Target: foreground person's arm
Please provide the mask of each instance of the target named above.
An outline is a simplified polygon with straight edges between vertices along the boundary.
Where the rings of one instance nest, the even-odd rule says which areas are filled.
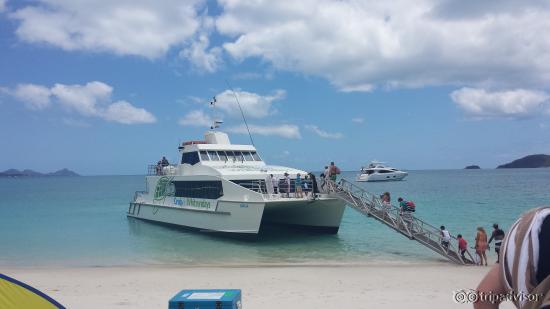
[[[495,294],[506,293],[506,289],[502,284],[500,277],[499,264],[495,264],[490,270],[482,280],[477,288],[478,293],[491,294],[489,293]],[[474,309],[490,309],[499,308],[499,303],[484,302],[478,299],[478,302],[474,303]]]

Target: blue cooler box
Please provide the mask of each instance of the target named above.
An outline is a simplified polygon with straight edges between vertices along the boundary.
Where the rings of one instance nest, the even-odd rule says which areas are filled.
[[[241,309],[241,290],[236,289],[234,290],[225,290],[182,290],[169,301],[169,309]]]

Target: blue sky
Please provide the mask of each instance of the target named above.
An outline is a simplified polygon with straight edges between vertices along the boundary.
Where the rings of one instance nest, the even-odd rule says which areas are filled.
[[[234,143],[248,143],[234,99],[228,90],[227,81],[236,91],[247,116],[257,148],[268,163],[317,170],[333,159],[345,170],[354,170],[375,158],[405,169],[462,168],[471,163],[490,168],[528,154],[550,153],[550,107],[548,89],[550,78],[550,8],[538,2],[490,1],[481,6],[468,2],[457,9],[455,1],[424,0],[410,7],[407,1],[384,4],[351,1],[255,2],[235,0],[204,1],[116,1],[82,1],[52,0],[19,2],[0,0],[0,170],[11,168],[51,171],[66,167],[87,175],[144,173],[146,166],[165,154],[171,161],[178,161],[177,144],[183,140],[200,139],[213,118],[221,118]],[[213,111],[207,104],[216,95],[219,106]]]

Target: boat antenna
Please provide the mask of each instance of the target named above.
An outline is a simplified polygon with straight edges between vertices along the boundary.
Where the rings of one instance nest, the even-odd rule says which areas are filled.
[[[233,89],[227,80],[225,80],[226,83],[229,89],[231,90],[240,110],[242,117],[248,133],[252,145],[255,146],[254,143],[252,136],[250,132],[249,127],[247,123],[246,118],[235,91]]]
[[[212,124],[210,127],[211,130],[213,130],[219,127],[223,122],[224,121],[220,120],[213,118]],[[209,103],[209,105],[213,110],[212,115],[215,117],[215,112],[217,100],[215,95]]]

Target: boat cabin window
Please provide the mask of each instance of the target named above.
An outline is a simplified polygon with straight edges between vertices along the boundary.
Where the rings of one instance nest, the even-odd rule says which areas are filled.
[[[250,152],[246,151],[243,151],[242,153],[246,161],[254,161],[254,160]]]
[[[211,160],[215,161],[219,161],[219,159],[216,151],[208,151],[208,155],[209,154]]]
[[[226,153],[223,151],[218,151],[217,153],[221,161],[227,161],[228,159]]]
[[[184,164],[188,164],[193,165],[199,162],[199,156],[197,152],[187,152],[182,154],[182,159],[181,163]]]
[[[209,161],[209,158],[206,151],[200,151],[200,155],[201,161]]]
[[[256,153],[258,152],[252,151],[251,154],[255,161],[261,161],[261,159],[259,155]]]
[[[240,162],[244,161],[244,159],[243,154],[239,151],[234,151],[235,156],[235,160]]]
[[[227,157],[230,162],[231,160],[231,162],[235,160],[235,157],[233,152],[231,151],[226,151]]]
[[[382,173],[390,173],[393,171],[385,170],[380,170],[377,172]]]
[[[205,199],[217,199],[223,195],[223,189],[221,181],[175,181],[173,182],[175,189],[175,196],[178,197],[200,198]]]

